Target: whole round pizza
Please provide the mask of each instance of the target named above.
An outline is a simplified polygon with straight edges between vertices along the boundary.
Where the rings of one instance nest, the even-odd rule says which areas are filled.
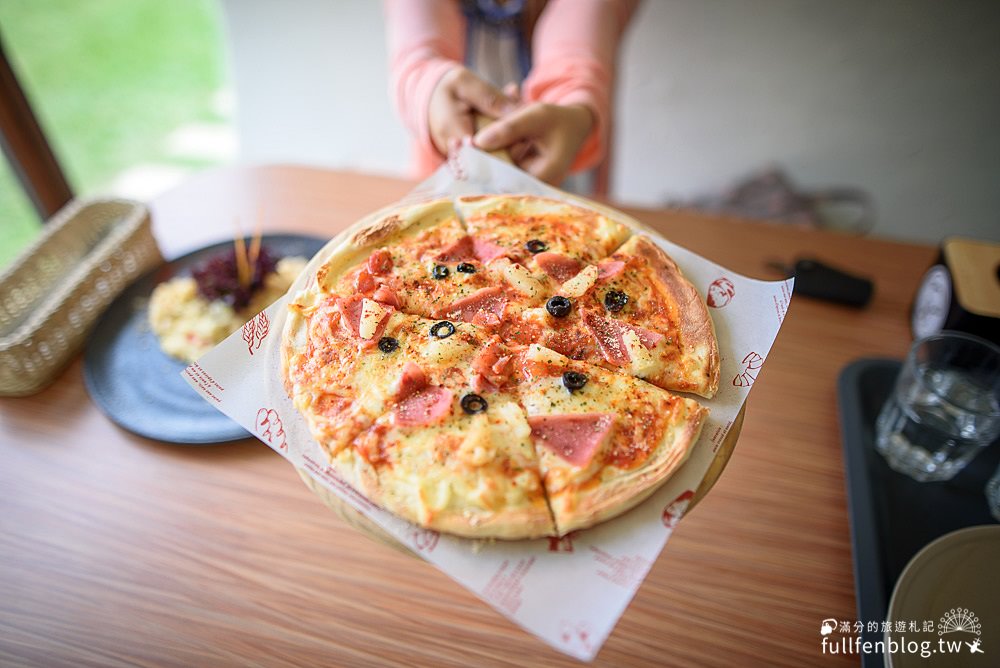
[[[702,297],[657,244],[606,214],[559,201],[524,195],[491,195],[432,201],[381,213],[373,222],[350,232],[306,278],[305,288],[293,298],[281,346],[285,387],[338,474],[376,504],[420,526],[463,536],[515,539],[562,535],[616,516],[647,498],[682,465],[698,437],[708,409],[683,392],[711,398],[718,388],[719,354],[713,324]]]

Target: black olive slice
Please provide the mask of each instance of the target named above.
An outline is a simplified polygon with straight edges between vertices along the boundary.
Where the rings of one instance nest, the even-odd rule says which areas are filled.
[[[562,318],[568,316],[572,308],[572,303],[570,299],[566,297],[557,295],[550,298],[546,304],[546,309],[551,316],[558,318]]]
[[[604,304],[607,310],[613,312],[620,312],[630,300],[627,294],[618,290],[609,290],[605,295],[604,300]]]
[[[486,400],[478,394],[471,393],[462,397],[460,403],[463,410],[469,414],[474,414],[486,411],[488,407],[488,404]]]
[[[571,392],[581,389],[587,384],[588,378],[585,374],[574,371],[568,371],[563,373],[562,380],[564,387]]]
[[[448,277],[450,273],[449,267],[442,265],[435,265],[433,269],[432,274],[433,278],[440,280]]]
[[[525,247],[530,253],[535,254],[543,252],[548,250],[548,246],[543,240],[533,239],[526,242]]]
[[[476,272],[476,267],[470,263],[464,262],[457,265],[456,270],[461,273],[467,273],[471,274]]]
[[[433,325],[430,330],[430,334],[436,338],[443,339],[448,337],[455,333],[456,329],[455,325],[448,321],[442,321]]]
[[[382,336],[378,342],[378,348],[384,353],[388,354],[393,352],[398,349],[399,343],[397,339],[387,336]]]

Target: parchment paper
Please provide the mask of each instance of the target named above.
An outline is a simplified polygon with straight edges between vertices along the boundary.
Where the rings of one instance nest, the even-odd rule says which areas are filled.
[[[443,535],[414,526],[374,506],[333,474],[326,465],[326,457],[283,390],[280,367],[280,337],[285,323],[287,295],[184,371],[185,379],[208,401],[254,434],[298,468],[303,469],[404,544],[519,625],[557,649],[582,660],[592,660],[616,624],[676,526],[764,364],[787,309],[792,291],[792,280],[765,282],[741,276],[651,233],[708,302],[718,335],[721,357],[721,388],[713,400],[700,400],[712,410],[693,452],[681,469],[649,499],[619,518],[560,539],[508,542],[478,541]],[[602,207],[542,184],[514,167],[466,145],[430,179],[419,185],[404,201],[482,193],[525,193],[564,199],[593,209]],[[616,212],[615,217],[647,232],[643,225]],[[322,251],[309,267],[323,259]],[[304,279],[288,293],[293,295]]]

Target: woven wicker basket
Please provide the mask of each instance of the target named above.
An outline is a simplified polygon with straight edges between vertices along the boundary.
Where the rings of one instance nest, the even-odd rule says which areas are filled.
[[[57,213],[46,225],[41,237],[18,257],[0,276],[0,395],[13,396],[32,394],[48,385],[80,349],[91,326],[113,299],[138,276],[163,260],[151,230],[149,211],[141,204],[125,200],[102,199],[74,201]]]

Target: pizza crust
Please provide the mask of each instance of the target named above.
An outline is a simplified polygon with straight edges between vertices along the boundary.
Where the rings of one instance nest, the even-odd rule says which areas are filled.
[[[343,240],[329,251],[322,253],[322,263],[317,266],[316,275],[319,288],[327,292],[332,292],[341,276],[364,260],[375,248],[390,246],[456,216],[455,210],[449,199],[439,199],[391,210],[385,210],[372,219],[366,219],[362,225],[350,228],[342,234]]]
[[[340,279],[360,265],[376,248],[389,248],[458,215],[468,218],[493,210],[509,211],[512,215],[565,215],[587,222],[593,239],[599,240],[601,257],[606,257],[620,247],[646,258],[677,297],[680,308],[682,335],[704,353],[705,393],[717,390],[719,356],[712,322],[702,299],[666,254],[648,240],[637,236],[622,245],[638,225],[625,224],[609,210],[591,211],[564,202],[529,196],[481,196],[459,198],[455,206],[447,199],[385,209],[362,220],[334,239],[312,260],[292,290],[298,292],[291,302],[281,344],[281,369],[289,396],[296,394],[291,382],[296,362],[309,346],[310,313],[322,300],[331,297]],[[557,493],[529,503],[515,504],[488,512],[476,512],[458,507],[438,509],[432,517],[421,511],[412,494],[379,470],[347,444],[377,420],[362,421],[330,443],[324,443],[330,458],[330,466],[339,476],[373,502],[410,521],[438,531],[476,538],[522,539],[564,534],[616,516],[645,500],[683,463],[698,437],[707,411],[693,400],[679,398],[688,412],[659,443],[652,458],[634,471],[620,471],[590,488],[577,488],[570,505]],[[303,411],[313,427],[317,418]]]
[[[684,400],[689,414],[679,427],[670,431],[659,444],[652,458],[636,471],[618,474],[614,479],[601,482],[588,489],[551,496],[549,500],[560,536],[575,530],[589,527],[622,514],[636,506],[653,494],[661,485],[675,473],[686,460],[698,439],[708,411],[691,400]]]
[[[585,208],[559,200],[529,195],[478,195],[457,198],[455,207],[472,232],[487,228],[487,224],[477,221],[492,214],[521,217],[538,217],[547,216],[562,217],[577,222],[586,232],[588,240],[596,241],[602,255],[609,255],[632,235],[630,228],[615,218],[593,208]]]
[[[574,463],[557,454],[558,447],[538,447],[549,500],[560,535],[595,524],[625,512],[645,499],[663,484],[686,459],[697,440],[708,411],[694,399],[677,396],[638,379],[570,359],[542,346],[533,345],[524,354],[525,378],[518,392],[530,421],[534,418],[610,414],[616,416],[609,438],[596,449],[587,461]],[[587,372],[587,383],[578,391],[567,391],[561,378],[566,371]],[[632,460],[627,468],[614,464],[616,446],[625,445],[625,459]],[[642,433],[662,427],[655,443],[643,444]],[[578,448],[584,439],[574,439]],[[633,452],[631,444],[639,446]]]
[[[720,355],[713,321],[708,311],[705,301],[690,282],[684,277],[676,263],[657,245],[645,236],[636,235],[620,247],[619,252],[641,257],[647,260],[661,282],[669,291],[675,300],[678,308],[679,324],[682,357],[685,362],[684,371],[689,372],[693,369],[698,375],[692,379],[690,372],[685,374],[685,380],[694,380],[694,386],[689,390],[707,398],[713,397],[718,389],[720,374]]]

